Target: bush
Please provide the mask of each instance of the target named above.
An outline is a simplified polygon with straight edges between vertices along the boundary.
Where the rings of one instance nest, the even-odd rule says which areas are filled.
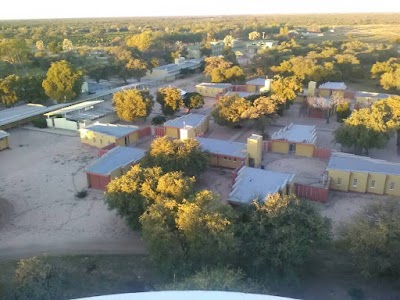
[[[166,119],[165,116],[159,115],[155,117],[154,117],[151,122],[152,125],[162,125],[165,121],[166,123]]]
[[[350,104],[346,102],[342,104],[339,104],[336,109],[337,118],[337,122],[341,123],[351,115],[351,111],[349,105]]]
[[[46,119],[39,117],[38,118],[34,118],[31,122],[32,122],[33,126],[40,128],[47,128],[47,124]]]
[[[86,197],[88,193],[87,190],[80,190],[82,191],[78,191],[75,195],[75,197],[80,198],[78,199],[82,199]]]

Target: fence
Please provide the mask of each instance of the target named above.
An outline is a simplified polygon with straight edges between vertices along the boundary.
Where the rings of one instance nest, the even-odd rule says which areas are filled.
[[[318,187],[306,185],[301,184],[297,183],[294,184],[296,197],[303,198],[310,200],[322,203],[326,203],[328,201],[329,195],[329,181],[328,181],[326,189],[325,187]]]
[[[98,150],[98,157],[102,157],[105,154],[110,150],[114,148],[115,146],[116,148],[116,144],[114,143],[112,143]]]
[[[314,148],[313,157],[316,158],[328,160],[330,159],[332,153],[332,149],[326,148]]]
[[[154,134],[159,137],[163,137],[164,136],[166,132],[165,127],[154,127]]]
[[[262,150],[263,151],[267,152],[270,151],[271,151],[271,143],[270,143],[267,141],[263,141]]]

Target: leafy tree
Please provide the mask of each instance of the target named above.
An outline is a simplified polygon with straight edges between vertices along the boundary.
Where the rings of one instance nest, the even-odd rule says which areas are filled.
[[[268,125],[272,119],[276,116],[277,106],[274,100],[269,97],[265,96],[260,96],[254,100],[253,104],[249,107],[247,111],[243,113],[242,117],[246,119],[251,119],[256,120],[256,126],[263,136],[267,137],[265,130]]]
[[[45,102],[48,98],[42,86],[42,83],[44,79],[44,75],[34,75],[30,76],[22,76],[18,82],[19,87],[18,89],[19,99],[31,103],[41,103]]]
[[[235,94],[231,95],[223,96],[218,99],[214,109],[212,115],[215,119],[216,123],[220,125],[233,127],[240,126],[241,122],[246,119],[246,115],[251,105],[250,101],[246,100],[247,99],[242,98]]]
[[[54,54],[60,53],[63,50],[62,45],[59,41],[51,41],[50,43],[49,41],[48,47],[49,51]]]
[[[245,77],[244,71],[238,66],[234,66],[232,62],[220,57],[209,57],[204,59],[206,64],[205,67],[204,74],[211,77],[211,81],[216,83],[221,82],[240,82],[244,81]]]
[[[24,40],[18,39],[4,39],[0,41],[0,59],[12,65],[16,68],[17,65],[21,65],[27,61],[30,53],[30,49]]]
[[[45,91],[46,95],[60,103],[62,103],[72,99],[76,97],[81,93],[81,89],[83,81],[83,75],[82,71],[76,70],[71,64],[64,60],[50,64],[52,65],[47,72],[46,78],[43,82],[42,85]]]
[[[44,51],[45,50],[45,46],[43,41],[42,40],[38,40],[35,44],[36,48],[40,51]]]
[[[72,51],[73,49],[73,45],[71,41],[67,39],[64,39],[62,43],[62,47],[63,51]]]
[[[3,79],[0,79],[0,98],[2,103],[7,107],[9,107],[13,105],[20,100],[19,96],[19,92],[18,88],[19,88],[20,77],[14,74],[8,76]]]
[[[125,121],[132,122],[137,118],[145,118],[151,113],[154,103],[153,98],[148,91],[141,91],[134,89],[128,89],[130,90],[125,90],[114,93],[113,98],[113,104],[115,108],[117,114],[120,119]]]
[[[252,31],[254,32],[250,32],[248,35],[249,40],[256,40],[260,38],[260,33],[256,31]]]
[[[141,78],[145,76],[148,69],[148,68],[147,64],[143,61],[139,59],[130,59],[126,65],[126,68],[131,76],[135,78],[139,83],[141,79]]]
[[[400,211],[400,203],[396,198],[370,204],[357,214],[343,229],[342,234],[342,238],[350,252],[354,258],[355,262],[364,276],[371,277],[387,275],[398,277],[400,273],[400,222],[398,218]]]
[[[147,168],[143,168],[139,165],[136,165],[124,175],[113,180],[108,184],[105,201],[110,210],[115,210],[119,216],[123,218],[132,229],[140,229],[141,225],[138,218],[144,213],[149,206],[156,202],[161,202],[171,197],[177,201],[181,201],[191,193],[195,179],[184,177],[182,172],[176,172],[164,173],[160,167]]]
[[[126,40],[126,45],[129,47],[135,47],[141,51],[146,51],[150,49],[155,43],[155,36],[153,32],[151,31],[145,31],[143,32],[135,35]]]
[[[229,47],[232,48],[234,44],[234,39],[231,35],[227,35],[226,37],[225,35],[224,41],[223,39],[225,47]]]
[[[156,101],[161,105],[163,113],[166,115],[174,115],[176,111],[178,111],[181,107],[185,106],[184,105],[180,89],[173,87],[169,86],[169,87],[160,88],[157,92]]]
[[[99,80],[108,80],[115,71],[115,69],[111,66],[107,64],[108,65],[99,65],[91,66],[86,72],[86,73],[89,77],[93,79],[98,83],[101,81]]]
[[[53,299],[58,296],[61,289],[61,278],[58,270],[55,269],[52,265],[37,257],[20,260],[17,265],[15,276],[17,286],[15,292],[16,299],[45,299]]]
[[[278,105],[285,105],[289,103],[295,99],[298,93],[302,91],[302,86],[300,80],[294,76],[289,77],[285,77],[275,76],[271,84],[271,91],[272,89],[271,97],[276,103]]]
[[[396,58],[391,58],[384,62],[378,62],[373,65],[371,69],[372,78],[376,78],[379,79],[380,84],[385,90],[394,89],[400,90],[400,61]]]
[[[183,101],[184,105],[188,110],[188,114],[189,113],[191,109],[198,109],[203,107],[204,105],[204,97],[200,94],[196,92],[190,92],[192,93],[187,92],[183,97]]]
[[[161,115],[157,115],[159,116],[155,116],[151,121],[151,124],[154,125],[161,125],[166,122],[166,120],[165,116]]]
[[[400,145],[400,96],[393,96],[383,100],[379,101],[373,104],[372,108],[375,109],[381,113],[383,117],[383,121],[389,129],[394,129],[397,133],[397,145]]]
[[[237,234],[241,244],[238,251],[238,262],[248,273],[257,276],[262,276],[268,274],[289,274],[296,271],[303,266],[312,256],[315,250],[325,245],[330,239],[330,224],[326,218],[322,218],[318,212],[310,205],[297,199],[293,196],[281,196],[277,194],[270,197],[263,203],[256,201],[251,205],[242,208],[242,221],[237,227]]]
[[[166,137],[162,137],[154,140],[152,143],[148,152],[143,160],[143,165],[149,167],[153,167],[157,166],[161,167],[164,172],[181,171],[190,176],[198,176],[207,168],[209,156],[206,152],[202,151],[199,143],[195,139],[178,140],[171,140]]]
[[[336,106],[337,121],[341,123],[351,115],[351,113],[350,106],[348,102],[345,102]]]
[[[208,191],[200,191],[193,196],[181,202],[172,199],[154,204],[140,218],[143,230],[143,237],[147,244],[151,258],[157,267],[165,273],[183,273],[192,270],[196,270],[206,266],[212,266],[229,261],[230,257],[236,245],[231,218],[232,212],[230,207],[220,202],[217,196]]]

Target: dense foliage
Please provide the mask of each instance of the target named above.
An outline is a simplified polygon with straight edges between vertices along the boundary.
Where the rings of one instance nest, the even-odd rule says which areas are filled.
[[[117,114],[120,119],[126,121],[131,122],[138,118],[145,118],[151,113],[154,103],[153,98],[148,91],[141,91],[134,89],[130,89],[117,92],[113,94],[113,104],[115,108]]]

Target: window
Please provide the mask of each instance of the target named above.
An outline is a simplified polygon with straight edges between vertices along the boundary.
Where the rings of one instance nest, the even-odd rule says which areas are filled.
[[[337,184],[340,185],[341,185],[342,181],[341,178],[337,178]]]
[[[373,188],[375,188],[375,180],[372,180],[371,183],[370,187]]]
[[[390,188],[389,186],[390,190],[394,190],[395,186],[395,183],[394,182],[390,182]]]
[[[96,142],[96,138],[94,136],[93,138],[93,142]]]
[[[353,187],[357,187],[357,179],[353,179]]]
[[[224,160],[227,160],[227,157],[224,157]]]
[[[237,160],[236,158],[233,159],[235,163]]]

